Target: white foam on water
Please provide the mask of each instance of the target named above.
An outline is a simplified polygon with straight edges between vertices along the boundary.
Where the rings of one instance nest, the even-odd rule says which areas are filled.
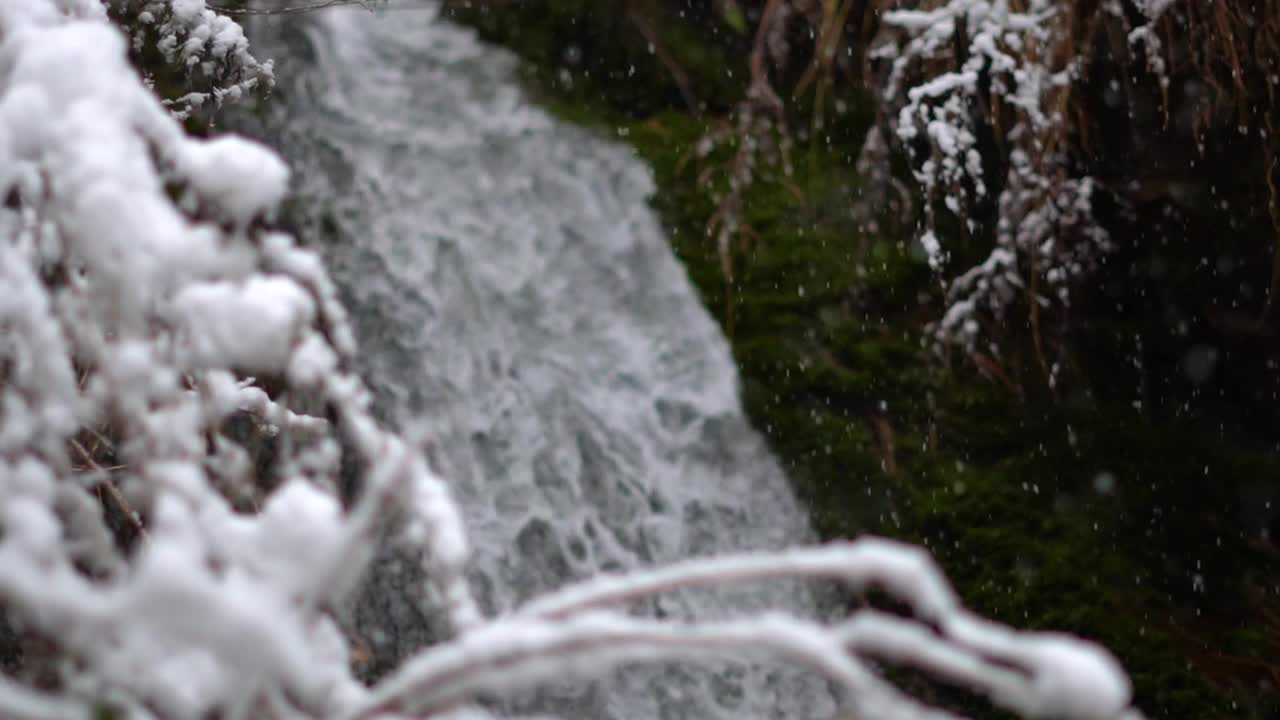
[[[362,371],[392,422],[424,422],[432,441],[433,459],[463,502],[476,549],[473,581],[487,611],[500,612],[571,579],[717,552],[786,546],[811,540],[812,530],[781,469],[741,411],[736,371],[726,340],[701,304],[646,201],[655,189],[650,171],[630,149],[553,120],[526,99],[514,80],[514,58],[477,42],[471,33],[434,20],[432,10],[377,13],[354,10],[266,20],[256,28],[257,46],[276,59],[281,84],[269,126],[298,178],[303,236],[321,243],[352,314],[362,348]],[[684,666],[633,668],[597,684],[567,684],[510,704],[511,709],[557,712],[565,717],[711,719],[829,717],[835,708],[824,683],[778,668],[730,664],[707,669]],[[430,619],[422,612],[421,581],[409,554],[387,551],[348,619],[385,666],[430,641]],[[721,618],[771,606],[811,615],[819,604],[805,586],[779,584],[664,596],[639,611],[675,617]]]

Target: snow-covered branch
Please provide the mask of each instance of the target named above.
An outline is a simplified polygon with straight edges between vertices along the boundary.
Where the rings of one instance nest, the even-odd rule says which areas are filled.
[[[1046,0],[1015,3],[1004,0],[953,0],[927,8],[886,11],[881,42],[871,55],[885,67],[880,88],[891,133],[912,159],[915,178],[929,200],[920,240],[932,266],[943,278],[950,306],[933,331],[939,342],[974,349],[990,322],[1002,320],[1015,300],[1023,299],[1034,315],[1040,307],[1069,305],[1071,283],[1092,269],[1098,257],[1112,248],[1109,236],[1093,216],[1096,181],[1076,174],[1066,148],[1067,104],[1082,61],[1075,53],[1069,7]],[[944,236],[935,214],[941,208],[955,217],[952,234],[984,232],[973,220],[979,206],[995,201],[994,247],[983,261],[947,280],[955,246],[964,238]]]
[[[481,694],[522,689],[562,677],[596,675],[625,663],[646,660],[758,659],[791,663],[825,676],[841,690],[843,702],[859,717],[948,717],[944,712],[927,709],[878,675],[882,663],[910,666],[985,695],[994,703],[1025,716],[1085,720],[1125,717],[1131,689],[1115,659],[1098,647],[1069,636],[1044,633],[1017,633],[964,611],[930,557],[920,549],[874,538],[852,543],[758,555],[697,560],[634,575],[598,578],[557,592],[414,659],[378,687],[353,717],[368,717],[380,710],[429,714],[450,708]],[[654,593],[729,582],[772,579],[790,576],[840,579],[850,590],[882,589],[913,609],[910,619],[867,609],[829,627],[812,621],[776,614],[729,621],[682,624],[639,619],[601,610],[607,606]]]
[[[225,102],[236,102],[249,93],[269,91],[274,82],[273,65],[270,61],[260,62],[249,51],[249,45],[241,27],[232,19],[206,6],[204,0],[107,0],[112,16],[129,34],[131,51],[136,59],[143,60],[143,70],[151,70],[155,65],[144,61],[150,55],[158,55],[164,62],[158,65],[174,78],[158,78],[149,73],[147,78],[148,84],[177,80],[183,88],[163,101],[180,118],[185,118],[207,105],[217,108]]]

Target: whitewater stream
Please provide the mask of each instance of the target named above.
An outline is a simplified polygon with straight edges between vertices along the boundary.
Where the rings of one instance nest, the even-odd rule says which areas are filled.
[[[650,171],[627,147],[555,121],[526,98],[514,80],[515,61],[507,52],[481,45],[470,33],[435,20],[431,9],[384,13],[339,9],[308,15],[265,19],[254,27],[256,51],[276,60],[280,83],[267,124],[270,141],[285,154],[297,177],[299,231],[322,250],[343,291],[362,349],[362,373],[375,390],[381,414],[392,424],[426,423],[434,462],[461,500],[476,549],[472,582],[485,610],[498,613],[573,579],[712,553],[798,544],[812,539],[806,518],[764,442],[743,417],[730,349],[675,258],[646,199],[654,190]],[[502,705],[502,712],[547,712],[570,718],[691,720],[830,717],[835,710],[825,684],[785,669],[728,663],[706,669],[683,665],[630,667],[599,683],[565,683]],[[346,619],[371,650],[365,671],[376,676],[433,638],[412,553],[387,549]],[[818,612],[814,594],[799,585],[774,584],[662,596],[638,611],[674,618],[718,618],[774,607],[805,615]]]

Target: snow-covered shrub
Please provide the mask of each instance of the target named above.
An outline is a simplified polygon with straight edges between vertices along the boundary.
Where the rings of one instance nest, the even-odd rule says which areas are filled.
[[[260,62],[249,53],[247,40],[240,25],[233,20],[208,8],[203,0],[107,0],[111,15],[129,36],[131,53],[137,65],[144,69],[148,84],[172,85],[164,102],[182,119],[208,105],[215,109],[224,103],[237,101],[247,94],[269,90],[273,82],[273,67],[270,61]]]
[[[908,162],[927,200],[918,239],[947,294],[947,309],[932,329],[938,348],[957,345],[973,355],[999,355],[1001,340],[1026,326],[1046,380],[1055,384],[1059,359],[1064,359],[1073,292],[1120,244],[1140,241],[1132,223],[1140,208],[1161,197],[1170,211],[1189,205],[1186,195],[1151,180],[1165,172],[1145,158],[1126,169],[1126,158],[1105,157],[1105,153],[1145,153],[1164,146],[1195,147],[1203,159],[1207,143],[1231,133],[1256,139],[1259,162],[1247,168],[1255,204],[1265,204],[1272,228],[1280,232],[1280,209],[1274,176],[1278,152],[1273,123],[1280,8],[1274,0],[1255,3],[1175,3],[1168,0],[1106,0],[1096,3],[1043,0],[886,0],[878,17],[878,38],[868,54],[877,76],[871,81],[881,100],[881,123],[868,142],[887,137]],[[1115,143],[1109,133],[1126,126],[1133,138]],[[1125,238],[1111,238],[1106,227],[1124,232]]]
[[[367,391],[350,369],[356,348],[330,279],[316,257],[264,224],[287,192],[288,169],[271,151],[239,138],[193,139],[129,64],[139,24],[158,27],[158,51],[168,60],[201,70],[223,89],[270,75],[250,54],[238,29],[196,0],[148,2],[116,18],[134,33],[122,33],[95,0],[0,0],[0,357],[0,660],[0,718],[86,718],[96,707],[120,710],[126,717],[326,718],[477,717],[476,699],[574,675],[591,678],[627,662],[731,656],[797,663],[831,679],[856,717],[939,717],[883,679],[881,665],[904,665],[988,696],[992,702],[1030,717],[1100,720],[1129,716],[1129,681],[1105,650],[1065,635],[1014,632],[965,612],[928,556],[918,549],[875,539],[775,554],[691,561],[626,577],[602,577],[560,590],[502,618],[483,618],[463,577],[469,543],[446,483],[431,471],[415,439],[390,432],[371,416]],[[358,682],[334,608],[354,587],[384,526],[394,521],[422,549],[432,598],[448,622],[440,641],[370,688]],[[855,590],[881,588],[911,610],[909,617],[864,610],[828,626],[784,615],[682,625],[632,617],[616,607],[636,597],[684,587],[785,576],[834,578]],[[341,487],[343,464],[360,468],[355,487]]]
[[[937,340],[974,350],[988,321],[1002,322],[1014,301],[1022,299],[1034,317],[1042,306],[1069,305],[1071,282],[1082,276],[1110,246],[1110,239],[1093,215],[1094,180],[1075,174],[1065,136],[1069,128],[1065,113],[1081,60],[1073,50],[1072,5],[1044,0],[954,0],[942,3],[920,3],[925,9],[896,9],[883,13],[881,41],[870,56],[884,66],[879,88],[890,133],[911,158],[914,176],[926,196],[926,219],[919,241],[947,287],[948,309],[933,329]],[[948,249],[957,239],[940,231],[936,212],[952,213],[954,233],[978,232],[977,207],[995,202],[994,246],[985,260],[968,269],[954,267]],[[995,137],[980,148],[981,136]]]

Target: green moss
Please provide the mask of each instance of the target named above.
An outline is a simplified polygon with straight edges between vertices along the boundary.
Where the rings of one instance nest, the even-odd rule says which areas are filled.
[[[683,110],[724,109],[740,97],[746,75],[747,40],[711,11],[707,3],[676,3],[647,0],[602,3],[595,0],[451,0],[444,7],[447,17],[474,27],[483,39],[509,47],[523,58],[533,86],[549,92],[561,101],[561,108],[578,108],[578,116],[642,118],[675,107]]]
[[[114,706],[106,703],[98,703],[93,709],[91,716],[94,720],[122,720],[126,717],[125,713]]]

